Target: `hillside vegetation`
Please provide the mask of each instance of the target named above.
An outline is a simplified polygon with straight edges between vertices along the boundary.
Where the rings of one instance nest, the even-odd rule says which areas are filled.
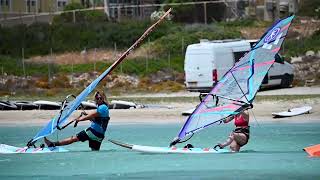
[[[136,21],[124,20],[119,23],[109,21],[99,12],[92,12],[83,12],[77,22],[73,23],[70,15],[64,14],[55,18],[52,24],[38,23],[27,26],[21,25],[10,27],[0,27],[0,65],[2,78],[11,75],[19,77],[29,76],[29,83],[34,82],[29,88],[35,87],[44,89],[77,87],[81,89],[86,83],[76,85],[66,84],[58,81],[71,81],[70,75],[79,76],[84,73],[89,73],[94,71],[102,72],[109,66],[116,57],[111,55],[106,59],[96,55],[93,60],[78,63],[77,58],[72,59],[68,55],[62,58],[66,63],[56,63],[52,55],[72,52],[85,53],[96,48],[100,51],[113,52],[115,48],[118,52],[122,52],[132,44],[152,23],[151,21]],[[248,19],[229,22],[213,22],[207,25],[199,24],[184,24],[173,21],[165,21],[149,35],[140,48],[136,50],[137,55],[131,56],[118,67],[113,74],[113,79],[118,75],[129,75],[140,79],[140,88],[158,91],[162,89],[173,90],[165,88],[172,85],[175,91],[183,88],[183,77],[184,53],[187,45],[199,42],[199,38],[212,40],[242,38],[258,39],[272,23]],[[320,30],[310,24],[301,25],[302,19],[298,17],[294,21],[287,38],[282,53],[288,61],[293,56],[303,55],[309,50],[320,50]],[[0,91],[11,91],[20,80],[3,82],[0,87]],[[43,61],[35,61],[36,57],[42,57]],[[27,61],[22,62],[22,51]],[[172,81],[181,85],[167,83],[165,81]],[[154,85],[156,83],[163,83],[163,87]],[[309,34],[303,34],[304,30],[310,32]],[[308,17],[307,22],[313,22]],[[154,77],[157,73],[161,77]],[[90,76],[91,80],[96,76]],[[31,77],[37,77],[36,81]]]

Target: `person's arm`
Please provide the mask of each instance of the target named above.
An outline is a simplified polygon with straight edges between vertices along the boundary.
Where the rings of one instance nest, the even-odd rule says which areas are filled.
[[[234,119],[234,116],[229,116],[231,117],[228,117],[222,121],[225,123],[228,123]]]
[[[243,111],[242,116],[243,114],[244,120],[248,122],[249,120],[249,115],[248,111]]]
[[[82,116],[77,118],[76,121],[78,122],[82,121],[91,120],[96,117],[98,116],[98,112],[95,110],[94,110],[89,113],[87,114],[89,115]]]

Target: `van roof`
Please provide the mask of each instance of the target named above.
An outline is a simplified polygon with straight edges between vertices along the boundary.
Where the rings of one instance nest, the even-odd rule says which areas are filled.
[[[251,48],[250,43],[250,41],[242,39],[234,39],[216,40],[210,41],[205,39],[201,39],[203,40],[200,40],[200,43],[192,44],[188,46],[188,48],[195,49],[209,49],[226,47],[227,48],[231,48],[238,52],[238,50],[235,49],[239,49],[240,52],[243,49],[248,50]]]

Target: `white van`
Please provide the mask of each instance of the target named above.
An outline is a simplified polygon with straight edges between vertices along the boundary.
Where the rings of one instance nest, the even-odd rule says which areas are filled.
[[[213,41],[205,40],[200,40],[200,43],[194,44],[189,45],[186,50],[184,66],[185,76],[185,83],[187,90],[192,91],[209,92],[216,83],[234,64],[238,60],[246,53],[251,49],[251,45],[254,44],[252,40],[242,40],[235,39],[231,40],[217,40]],[[276,63],[272,66],[266,77],[263,82],[263,86],[267,86],[280,85],[284,87],[287,87],[291,85],[293,78],[293,66],[285,62],[284,64]]]

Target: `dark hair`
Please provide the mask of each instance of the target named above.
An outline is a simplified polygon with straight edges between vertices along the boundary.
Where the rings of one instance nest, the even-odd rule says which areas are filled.
[[[104,104],[109,105],[109,104],[107,100],[105,93],[102,91],[97,91],[94,96],[95,99],[97,99],[97,97],[101,97],[103,100]]]

